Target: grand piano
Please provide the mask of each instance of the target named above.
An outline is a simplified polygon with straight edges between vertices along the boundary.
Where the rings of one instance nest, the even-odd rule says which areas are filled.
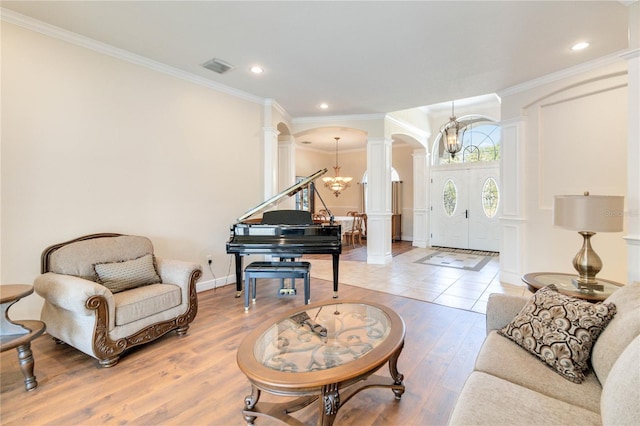
[[[305,254],[332,254],[334,299],[338,294],[338,273],[339,257],[342,249],[340,225],[335,225],[331,213],[329,223],[314,223],[311,212],[296,210],[278,210],[264,211],[270,208],[274,207],[287,196],[293,196],[299,191],[307,187],[316,179],[326,173],[328,169],[322,169],[251,209],[237,219],[237,223],[231,226],[231,234],[226,246],[227,253],[235,255],[236,289],[236,297],[240,297],[242,290],[243,256],[254,254],[270,255],[283,259],[299,258]],[[249,220],[250,217],[260,212],[264,212],[261,220]],[[329,213],[329,210],[318,193],[321,202]]]

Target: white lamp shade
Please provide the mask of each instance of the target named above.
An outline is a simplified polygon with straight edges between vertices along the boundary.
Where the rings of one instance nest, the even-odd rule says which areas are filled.
[[[618,232],[623,231],[624,203],[624,196],[574,195],[558,195],[554,197],[553,220],[553,225],[563,228],[577,231],[600,232]]]

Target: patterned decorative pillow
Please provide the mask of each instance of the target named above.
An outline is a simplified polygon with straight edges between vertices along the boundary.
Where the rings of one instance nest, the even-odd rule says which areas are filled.
[[[148,254],[135,259],[126,261],[107,263],[98,263],[93,265],[98,278],[98,282],[107,287],[110,291],[114,293],[149,284],[160,283],[161,279],[156,270],[155,263],[155,259],[152,254]]]
[[[617,311],[613,303],[594,303],[561,294],[557,290],[556,286],[552,284],[538,290],[509,325],[498,331],[501,335],[510,339],[536,356],[567,379],[575,383],[581,383],[584,378],[584,372],[588,367],[588,362],[593,344]]]

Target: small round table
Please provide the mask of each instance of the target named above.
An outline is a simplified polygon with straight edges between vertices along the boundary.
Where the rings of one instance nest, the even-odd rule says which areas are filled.
[[[526,273],[521,279],[526,284],[533,293],[541,288],[550,284],[554,284],[560,293],[578,298],[596,302],[604,300],[620,287],[623,285],[613,281],[597,278],[599,284],[603,285],[604,290],[595,290],[579,289],[572,283],[572,279],[577,278],[577,275],[563,273],[547,272]]]
[[[45,325],[42,321],[32,320],[28,320],[12,321],[8,316],[8,309],[20,299],[33,293],[33,286],[29,285],[20,284],[16,285],[0,285],[0,301],[2,312],[0,319],[0,352],[16,348],[18,353],[18,358],[21,370],[25,378],[25,390],[30,391],[36,388],[38,384],[34,372],[34,360],[31,348],[31,341],[43,334],[45,330]]]

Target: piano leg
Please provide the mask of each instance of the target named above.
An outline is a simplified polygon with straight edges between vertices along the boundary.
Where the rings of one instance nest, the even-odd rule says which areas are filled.
[[[236,252],[235,257],[235,261],[236,283],[236,293],[235,298],[239,298],[241,296],[242,290],[242,285],[243,281],[242,276],[243,273],[242,268],[243,261],[242,260],[242,256]]]
[[[333,266],[333,287],[334,293],[333,298],[338,298],[338,290],[339,260],[339,254],[335,253],[332,254]]]

